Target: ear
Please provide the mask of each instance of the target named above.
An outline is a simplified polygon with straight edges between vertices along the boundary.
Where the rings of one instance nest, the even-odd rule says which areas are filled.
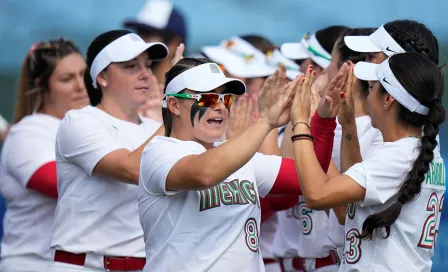
[[[396,100],[395,98],[390,95],[390,94],[386,92],[383,97],[382,100],[384,105],[384,109],[387,110],[389,109]]]
[[[104,70],[102,71],[101,71],[98,75],[96,79],[98,84],[99,84],[99,86],[103,87],[107,87],[107,77],[108,79],[107,75]]]
[[[167,96],[167,103],[169,111],[173,114],[178,116],[179,115],[180,115],[179,105],[177,100],[173,97],[171,97]]]

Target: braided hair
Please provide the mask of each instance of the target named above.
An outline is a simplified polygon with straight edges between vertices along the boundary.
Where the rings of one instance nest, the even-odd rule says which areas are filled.
[[[386,233],[385,239],[389,236],[392,223],[396,221],[400,214],[403,206],[414,199],[421,191],[421,184],[425,180],[425,176],[434,157],[433,151],[437,144],[436,137],[439,132],[439,127],[445,119],[445,111],[439,96],[443,95],[443,77],[441,69],[431,60],[419,53],[406,53],[392,56],[389,61],[390,68],[397,79],[408,92],[423,105],[429,108],[428,115],[422,115],[418,113],[410,111],[400,104],[398,112],[398,119],[403,123],[415,127],[423,129],[423,136],[419,147],[420,153],[403,183],[397,195],[397,201],[385,210],[367,217],[363,224],[360,238],[367,239],[371,239],[375,232],[384,229]],[[381,90],[384,94],[386,91],[381,85]]]

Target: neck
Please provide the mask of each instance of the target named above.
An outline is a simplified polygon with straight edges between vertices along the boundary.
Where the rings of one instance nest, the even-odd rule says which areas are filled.
[[[362,94],[360,90],[357,90],[356,89],[354,98],[355,102],[355,118],[368,115],[367,101],[366,97]]]
[[[117,103],[115,100],[111,99],[106,98],[108,97],[104,97],[101,101],[96,107],[102,110],[108,114],[118,119],[138,124],[140,123],[140,120],[138,114],[138,107],[130,107],[127,105],[123,103]]]
[[[386,142],[394,142],[403,138],[410,137],[416,137],[420,138],[422,136],[422,132],[421,128],[413,126],[407,124],[403,124],[397,120],[392,119],[391,121],[386,124],[385,124],[384,128],[380,129],[383,136],[383,141]]]
[[[63,119],[65,114],[61,114],[55,109],[51,107],[44,107],[36,112],[49,115],[58,119]]]

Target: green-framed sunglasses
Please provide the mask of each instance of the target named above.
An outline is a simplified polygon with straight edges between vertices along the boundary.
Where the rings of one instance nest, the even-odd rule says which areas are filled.
[[[226,94],[208,93],[204,93],[202,94],[168,94],[165,96],[169,97],[167,96],[175,97],[183,99],[195,99],[198,101],[198,105],[202,107],[209,107],[213,108],[214,107],[221,101],[222,101],[226,108],[230,108],[233,103],[235,98],[235,94]]]

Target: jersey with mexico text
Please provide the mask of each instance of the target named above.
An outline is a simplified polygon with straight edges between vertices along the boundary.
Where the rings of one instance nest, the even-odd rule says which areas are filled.
[[[264,271],[263,261],[260,252],[258,240],[260,229],[260,209],[259,198],[267,195],[271,189],[280,169],[281,158],[276,156],[266,156],[258,153],[246,164],[216,186],[204,190],[175,192],[166,190],[166,177],[176,163],[185,156],[201,154],[207,150],[197,142],[189,141],[183,141],[173,138],[156,136],[145,148],[141,161],[139,206],[140,214],[140,221],[144,231],[147,263],[144,271]]]
[[[2,148],[2,154],[0,168],[0,192],[7,202],[7,209],[3,223],[4,231],[1,246],[1,256],[2,262],[10,257],[34,256],[43,260],[48,260],[52,257],[49,246],[51,232],[56,204],[56,200],[34,190],[27,188],[27,184],[34,173],[45,164],[56,161],[54,149],[57,131],[61,120],[46,114],[35,113],[25,117],[19,122],[11,127],[9,134]]]
[[[362,224],[368,216],[384,210],[396,201],[396,196],[402,183],[408,174],[420,152],[420,139],[407,137],[394,142],[387,142],[376,148],[374,152],[361,162],[348,169],[345,174],[350,177],[366,190],[365,199],[348,207],[345,228],[345,239],[343,263],[340,271],[364,271],[368,272],[399,271],[415,272],[420,271],[430,271],[432,264],[431,258],[433,255],[437,237],[441,212],[443,208],[446,175],[444,163],[440,153],[436,153],[424,180],[421,185],[421,193],[417,195],[415,199],[403,205],[400,215],[391,227],[390,236],[385,239],[377,235],[371,240],[362,240],[357,237],[362,231]]]
[[[126,149],[132,151],[141,146],[161,125],[157,122],[146,118],[140,117],[141,124],[137,124],[118,119],[92,106],[88,106],[79,110],[72,110],[67,113],[60,126],[56,141],[56,150],[59,199],[57,204],[52,239],[52,248],[73,253],[91,253],[108,256],[145,257],[143,235],[138,217],[138,185],[128,184],[108,177],[93,175],[93,170],[99,161],[108,154],[119,149]]]

